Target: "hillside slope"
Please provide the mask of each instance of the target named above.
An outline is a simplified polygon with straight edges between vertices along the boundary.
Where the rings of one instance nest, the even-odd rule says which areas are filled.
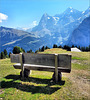
[[[14,46],[18,46],[22,47],[26,50],[30,50],[31,49],[35,50],[38,49],[39,44],[39,42],[37,46],[37,42],[39,41],[39,38],[36,37],[31,34],[31,33],[19,30],[14,29],[12,28],[0,27],[0,35],[1,33],[0,38],[1,42],[0,43],[1,51],[4,51],[2,50],[7,49],[8,52],[11,52],[12,51]],[[35,44],[36,42],[36,46]]]
[[[79,28],[76,28],[73,32],[71,37],[71,41],[70,41],[72,45],[81,46],[89,46],[90,44],[90,17],[89,17],[85,19],[84,19],[82,23],[77,27]]]

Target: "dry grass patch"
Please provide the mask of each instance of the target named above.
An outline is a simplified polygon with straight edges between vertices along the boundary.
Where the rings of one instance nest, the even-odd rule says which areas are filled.
[[[52,54],[56,54],[65,53],[69,53],[67,51],[60,48],[53,48],[51,49],[47,49],[43,52],[39,52],[41,53]]]

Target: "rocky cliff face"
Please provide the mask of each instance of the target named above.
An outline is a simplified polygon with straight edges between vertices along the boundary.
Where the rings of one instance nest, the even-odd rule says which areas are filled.
[[[43,37],[44,40],[44,36],[45,38],[47,34],[49,39],[50,37],[52,41],[54,38],[54,44],[61,45],[63,45],[69,42],[67,41],[69,40],[74,29],[76,29],[79,25],[85,18],[89,16],[89,10],[90,8],[89,8],[85,11],[79,11],[75,9],[74,9],[71,7],[70,7],[67,9],[61,14],[56,14],[55,16],[51,16],[45,13],[42,17],[38,25],[39,26],[34,27],[32,30],[33,33],[40,37]]]
[[[72,34],[71,39],[71,44],[79,46],[86,46],[90,45],[90,17],[89,17],[85,19],[84,19],[82,23],[78,26],[79,27],[75,29]]]

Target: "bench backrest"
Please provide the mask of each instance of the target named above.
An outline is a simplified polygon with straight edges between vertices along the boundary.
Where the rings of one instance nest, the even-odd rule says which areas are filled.
[[[22,57],[24,65],[25,64],[31,64],[40,65],[51,66],[55,66],[55,54],[37,54],[27,53],[23,53]],[[58,67],[62,67],[66,68],[71,69],[71,55],[65,54],[58,54],[57,57],[57,61]],[[20,54],[12,54],[10,56],[12,64],[13,63],[20,63]]]

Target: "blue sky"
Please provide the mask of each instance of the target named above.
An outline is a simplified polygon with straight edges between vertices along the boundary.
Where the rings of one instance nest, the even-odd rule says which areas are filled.
[[[90,4],[89,0],[0,0],[0,26],[12,27],[15,28],[19,27],[28,28],[32,27],[38,24],[41,18],[44,13],[48,13],[49,15],[54,16],[55,14],[59,14],[63,12],[69,7],[71,7],[80,11],[82,11],[86,10],[89,6]]]

